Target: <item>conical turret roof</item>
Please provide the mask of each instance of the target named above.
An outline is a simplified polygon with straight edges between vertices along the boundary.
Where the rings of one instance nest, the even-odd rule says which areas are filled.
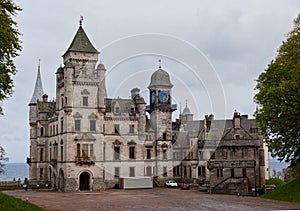
[[[38,103],[37,102],[38,100],[42,100],[42,97],[44,93],[42,83],[40,70],[40,66],[39,64],[38,69],[36,80],[35,86],[32,98],[31,97],[30,104]]]
[[[92,44],[85,32],[81,25],[80,25],[78,30],[70,46],[66,52],[63,56],[69,52],[71,51],[76,52],[80,52],[95,53],[99,53],[95,47]]]

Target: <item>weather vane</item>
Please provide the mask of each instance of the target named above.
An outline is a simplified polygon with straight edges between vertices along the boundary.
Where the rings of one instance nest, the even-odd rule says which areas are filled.
[[[80,22],[79,20],[80,26],[82,26],[83,18],[83,16],[80,16]]]

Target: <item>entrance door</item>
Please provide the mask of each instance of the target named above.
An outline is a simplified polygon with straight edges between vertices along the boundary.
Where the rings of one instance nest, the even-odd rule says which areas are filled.
[[[82,191],[86,190],[90,190],[90,177],[89,173],[85,172],[83,172],[80,176],[80,190]]]

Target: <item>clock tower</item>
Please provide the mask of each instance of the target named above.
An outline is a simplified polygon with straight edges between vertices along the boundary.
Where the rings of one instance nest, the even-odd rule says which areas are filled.
[[[151,81],[148,87],[150,96],[150,105],[147,110],[150,114],[150,120],[153,130],[154,128],[156,139],[159,140],[172,140],[172,112],[176,110],[176,105],[172,105],[172,89],[173,85],[170,81],[170,77],[168,73],[164,70],[160,68],[154,72],[151,77]]]

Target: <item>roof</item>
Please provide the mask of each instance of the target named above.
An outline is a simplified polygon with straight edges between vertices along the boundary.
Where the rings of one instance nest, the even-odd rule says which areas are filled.
[[[38,100],[42,100],[42,97],[44,93],[42,83],[40,71],[40,66],[39,64],[38,69],[36,80],[35,86],[32,98],[31,97],[30,104],[38,103],[37,102]]]
[[[174,87],[173,86],[171,82],[170,83],[170,78],[169,74],[165,71],[163,69],[159,68],[158,70],[153,73],[151,77],[151,81],[149,87],[150,88],[158,86]]]
[[[186,106],[183,110],[182,115],[185,115],[192,114],[190,110],[187,105]]]
[[[66,52],[63,56],[67,53],[71,51],[76,52],[80,52],[95,53],[99,53],[95,47],[93,46],[85,32],[81,25],[80,26],[70,46]]]

